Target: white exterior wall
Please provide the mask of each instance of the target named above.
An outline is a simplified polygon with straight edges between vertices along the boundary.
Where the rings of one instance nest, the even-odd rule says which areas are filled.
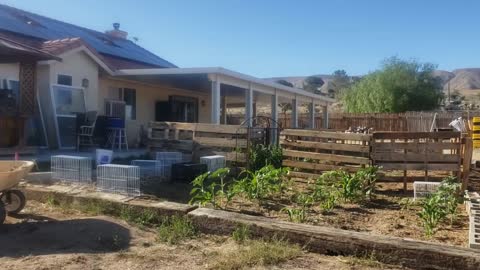
[[[10,63],[6,64],[0,64],[0,79],[6,79],[19,81],[19,63]]]
[[[136,90],[136,120],[127,120],[126,122],[129,145],[134,146],[137,140],[141,126],[143,125],[145,129],[148,127],[148,123],[155,120],[155,103],[158,101],[168,101],[170,95],[187,96],[197,98],[199,102],[198,115],[199,122],[204,123],[210,123],[210,104],[211,102],[209,94],[165,87],[112,78],[99,78],[98,109],[100,115],[105,113],[104,103],[105,99],[113,99],[117,98],[117,94],[119,88],[131,88]],[[109,95],[113,93],[113,97]],[[202,103],[206,104],[202,107]]]
[[[89,87],[85,89],[86,107],[87,111],[93,110],[97,110],[98,98],[98,81],[99,67],[87,54],[82,51],[76,51],[74,50],[62,56],[62,62],[53,62],[50,66],[50,81],[53,85],[57,83],[57,75],[60,74],[72,76],[72,86],[81,87],[83,79],[89,79]]]

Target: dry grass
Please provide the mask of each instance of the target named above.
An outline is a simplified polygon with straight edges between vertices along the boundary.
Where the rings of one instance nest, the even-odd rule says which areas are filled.
[[[209,267],[209,269],[225,270],[242,269],[260,266],[268,266],[275,265],[293,259],[302,255],[303,253],[302,248],[298,245],[291,244],[281,239],[273,239],[268,241],[260,240],[248,240],[242,245],[236,245],[231,249],[225,250],[212,257],[213,262]]]

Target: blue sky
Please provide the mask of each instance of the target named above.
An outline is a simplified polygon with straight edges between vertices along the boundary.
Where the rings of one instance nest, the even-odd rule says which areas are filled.
[[[122,29],[128,31],[130,37],[138,37],[140,45],[181,67],[197,67],[220,66],[259,77],[308,75],[315,74],[330,74],[337,69],[344,69],[351,75],[364,74],[377,68],[382,59],[395,55],[404,58],[413,58],[438,64],[440,69],[449,70],[466,67],[480,67],[480,32],[478,15],[480,1],[408,0],[328,0],[169,0],[138,0],[134,1],[118,0],[7,0],[2,3],[100,31],[110,29],[113,22],[120,22]]]

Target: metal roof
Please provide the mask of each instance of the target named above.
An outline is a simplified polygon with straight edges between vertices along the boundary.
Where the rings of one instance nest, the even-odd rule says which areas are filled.
[[[146,50],[129,40],[120,38],[114,38],[104,33],[77,26],[11,7],[4,5],[0,5],[0,29],[45,40],[51,40],[78,37],[86,42],[100,53],[106,54],[131,60],[146,63],[160,67],[171,68],[177,67],[175,65],[165,60]]]

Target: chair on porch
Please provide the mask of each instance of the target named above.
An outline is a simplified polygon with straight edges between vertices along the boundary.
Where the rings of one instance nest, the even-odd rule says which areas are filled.
[[[78,131],[77,138],[77,151],[79,151],[81,146],[95,146],[94,140],[94,136],[95,126],[97,119],[97,111],[88,111],[85,115],[85,121],[86,125],[84,125],[80,126]]]

